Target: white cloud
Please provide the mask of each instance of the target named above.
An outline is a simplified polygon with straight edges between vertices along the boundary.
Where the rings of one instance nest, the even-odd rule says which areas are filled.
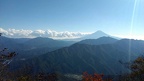
[[[7,35],[9,33],[7,31],[1,28],[0,29],[0,33],[4,33],[2,34]]]
[[[12,37],[19,37],[17,38],[22,37],[31,37],[29,35],[33,32],[30,30],[26,30],[20,29],[22,30],[11,29],[7,29],[9,30],[5,30],[9,33],[8,34],[7,36]]]
[[[4,33],[2,34],[7,37],[20,38],[27,38],[42,37],[46,37],[58,39],[66,39],[77,38],[90,34],[90,33],[75,32],[63,31],[65,32],[59,32],[52,30],[33,30],[35,31],[31,30],[24,30],[22,29],[18,30],[14,29],[10,29],[6,30],[2,28],[0,28],[0,33]]]

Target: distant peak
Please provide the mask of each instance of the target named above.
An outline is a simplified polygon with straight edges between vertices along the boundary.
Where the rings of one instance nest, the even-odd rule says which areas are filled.
[[[104,32],[100,30],[99,30],[94,33],[93,34],[105,35],[104,36],[106,35],[107,36],[109,35]]]
[[[100,30],[99,30],[96,32],[104,32]]]
[[[105,33],[103,31],[99,30],[94,33]]]

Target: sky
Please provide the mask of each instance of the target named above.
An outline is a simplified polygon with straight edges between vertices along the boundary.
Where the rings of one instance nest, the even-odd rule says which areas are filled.
[[[1,32],[8,36],[13,37],[23,37],[44,36],[48,36],[55,37],[53,36],[66,37],[78,37],[95,32],[99,30],[100,30],[108,34],[115,36],[126,37],[130,37],[140,39],[144,39],[144,31],[143,33],[144,25],[144,0],[0,0],[0,32]]]

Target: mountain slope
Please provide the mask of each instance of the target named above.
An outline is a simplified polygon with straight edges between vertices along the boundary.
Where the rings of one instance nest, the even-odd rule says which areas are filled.
[[[39,71],[44,70],[42,71],[47,72],[53,70],[64,73],[81,73],[87,71],[91,73],[94,72],[108,74],[115,74],[120,72],[121,71],[127,71],[123,68],[125,67],[119,63],[119,60],[122,59],[127,60],[126,58],[126,54],[116,49],[115,49],[113,45],[101,45],[95,46],[80,44],[75,44],[75,45],[57,50],[44,55],[40,56],[29,61],[28,62],[29,65],[30,61],[33,65],[33,66],[37,67],[36,71]],[[122,57],[119,56],[123,55],[122,56]]]

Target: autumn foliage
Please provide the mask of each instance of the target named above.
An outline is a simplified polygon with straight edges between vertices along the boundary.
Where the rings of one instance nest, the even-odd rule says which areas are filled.
[[[84,72],[82,77],[82,81],[112,81],[112,79],[107,79],[105,80],[101,77],[105,76],[103,74],[99,74],[95,73],[93,75],[89,74],[86,72]]]

